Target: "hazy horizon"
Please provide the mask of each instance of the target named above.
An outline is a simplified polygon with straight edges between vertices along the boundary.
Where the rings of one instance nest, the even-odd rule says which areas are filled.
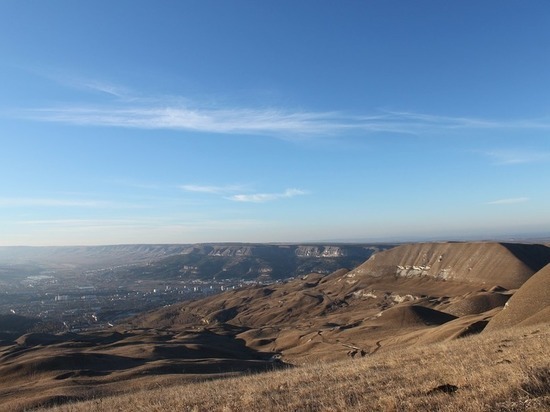
[[[366,2],[292,1],[264,2],[166,1],[161,4],[131,1],[78,3],[62,0],[27,5],[14,0],[0,2],[1,91],[0,96],[0,245],[87,245],[239,242],[254,243],[296,243],[327,239],[476,239],[550,234],[550,194],[546,189],[550,172],[550,100],[549,43],[550,4],[538,0],[523,5],[513,1],[457,2],[422,1]]]
[[[0,244],[0,247],[12,248],[27,247],[98,247],[121,246],[160,245],[213,244],[219,244],[254,245],[258,244],[262,245],[290,245],[294,244],[309,245],[350,244],[394,244],[442,242],[533,242],[533,243],[550,241],[550,232],[530,232],[528,233],[508,233],[477,235],[424,236],[417,236],[403,237],[395,236],[366,238],[344,238],[322,239],[303,239],[288,241],[250,241],[228,240],[208,240],[196,242],[170,242],[148,243],[144,242],[114,243],[51,244]]]

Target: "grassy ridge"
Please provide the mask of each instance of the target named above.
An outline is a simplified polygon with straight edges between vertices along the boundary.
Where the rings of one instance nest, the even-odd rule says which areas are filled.
[[[139,391],[129,387],[127,393],[116,397],[97,399],[55,407],[55,412],[106,411],[163,411],[167,410],[190,411],[339,411],[357,410],[370,411],[537,411],[550,410],[550,359],[547,354],[550,341],[550,323],[541,325],[472,336],[452,341],[373,355],[369,357],[330,363],[320,363],[274,372]]]

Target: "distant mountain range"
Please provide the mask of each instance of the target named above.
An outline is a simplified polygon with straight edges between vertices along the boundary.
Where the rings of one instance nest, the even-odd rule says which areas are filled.
[[[230,243],[224,244],[212,243],[206,244],[157,245],[74,246],[70,247],[0,247],[0,265],[18,265],[24,267],[26,275],[33,270],[51,269],[61,271],[96,269],[110,267],[117,267],[117,271],[123,276],[153,279],[228,279],[273,280],[293,277],[312,272],[328,274],[337,269],[344,267],[350,269],[362,263],[374,253],[395,246],[390,244],[253,244]]]

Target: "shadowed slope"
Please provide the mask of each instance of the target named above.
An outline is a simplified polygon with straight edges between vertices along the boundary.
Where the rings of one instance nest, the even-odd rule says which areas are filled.
[[[249,412],[340,411],[388,411],[504,412],[545,411],[550,410],[550,366],[547,351],[550,340],[550,324],[534,328],[511,329],[488,335],[479,335],[440,344],[412,347],[362,358],[331,363],[314,363],[301,367],[253,376],[247,376],[211,382],[192,383],[168,388],[159,387],[149,391],[132,391],[123,395],[104,399],[94,399],[84,403],[61,406],[55,412],[121,411],[130,409],[153,412],[174,411],[245,411]]]
[[[272,362],[272,353],[260,353],[246,346],[244,340],[234,338],[235,333],[243,330],[219,327],[215,330],[182,330],[175,332],[145,329],[126,332],[53,335],[38,333],[24,335],[11,345],[0,349],[0,411],[4,403],[13,402],[24,408],[98,396],[105,396],[126,391],[128,387],[144,387],[192,380],[269,370],[285,365],[281,362]]]
[[[504,243],[502,245],[506,248],[534,271],[537,272],[550,262],[550,248],[546,246],[537,244]]]
[[[12,314],[0,314],[0,345],[4,343],[12,340],[32,329],[41,322],[37,319],[29,318],[28,317]]]
[[[441,308],[446,312],[458,316],[472,315],[482,313],[498,307],[503,307],[509,299],[511,295],[507,294],[508,293],[504,290],[500,292],[496,291],[474,293],[446,306],[447,307]]]
[[[394,327],[401,328],[416,326],[420,326],[441,325],[457,318],[457,317],[449,314],[425,307],[416,305],[412,305],[406,306],[400,305],[389,309],[381,313],[380,320]]]

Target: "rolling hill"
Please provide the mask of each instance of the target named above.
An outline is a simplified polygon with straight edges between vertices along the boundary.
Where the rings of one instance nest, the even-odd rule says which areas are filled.
[[[135,318],[129,327],[149,327],[155,325],[167,328],[198,327],[226,324],[248,329],[236,336],[258,351],[276,352],[291,363],[302,363],[314,359],[342,359],[353,348],[366,354],[409,344],[414,341],[437,342],[480,331],[499,308],[503,306],[512,294],[511,289],[519,287],[545,263],[550,261],[550,249],[544,246],[491,243],[431,243],[404,245],[376,254],[352,271],[340,270],[326,276],[311,274],[286,283],[261,287],[251,287],[214,296],[195,302],[172,306]]]
[[[0,349],[0,402],[13,410],[122,393],[130,387],[134,391],[241,374],[329,361],[358,362],[371,357],[393,356],[396,351],[422,350],[429,345],[445,345],[452,341],[496,329],[548,321],[547,301],[530,306],[532,298],[548,292],[547,285],[550,249],[544,246],[491,243],[429,243],[405,245],[377,253],[352,271],[342,269],[327,275],[313,273],[288,281],[230,291],[203,299],[170,306],[132,318],[125,324],[102,332],[56,335],[34,333],[23,335]]]
[[[506,304],[503,310],[492,319],[488,324],[487,331],[502,329],[518,326],[525,326],[532,325],[550,320],[550,265],[547,265],[525,282]]]

